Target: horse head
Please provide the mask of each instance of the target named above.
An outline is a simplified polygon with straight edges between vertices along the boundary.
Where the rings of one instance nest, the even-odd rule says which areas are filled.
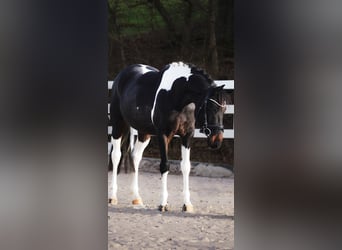
[[[215,86],[210,88],[207,96],[199,110],[199,112],[196,121],[196,126],[200,128],[200,132],[205,134],[207,136],[208,146],[212,149],[218,149],[221,147],[223,139],[223,130],[224,132],[223,117],[226,109],[226,105],[228,101],[228,95],[223,88],[223,86],[217,87]]]
[[[200,128],[200,132],[205,134],[207,137],[208,146],[212,149],[218,149],[222,146],[224,127],[223,122],[223,118],[226,108],[226,104],[230,102],[230,97],[227,92],[223,89],[224,85],[220,86],[217,86],[209,75],[202,69],[198,68],[194,65],[188,63],[188,67],[191,69],[187,80],[184,78],[180,78],[174,82],[174,87],[178,83],[186,88],[181,90],[181,92],[182,101],[178,103],[184,103],[194,102],[196,106],[195,116],[196,123],[196,127]],[[180,83],[185,81],[188,82],[184,85]]]

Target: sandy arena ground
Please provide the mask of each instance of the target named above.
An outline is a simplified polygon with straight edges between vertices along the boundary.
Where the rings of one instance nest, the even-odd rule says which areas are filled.
[[[108,205],[108,249],[233,249],[234,245],[234,178],[213,178],[194,176],[190,176],[190,186],[191,200],[195,211],[191,214],[182,212],[181,208],[183,204],[182,191],[182,176],[169,174],[168,177],[169,206],[171,211],[162,213],[157,210],[159,202],[161,182],[159,173],[140,172],[139,177],[140,193],[146,207],[137,209],[131,205],[130,184],[130,175],[122,173],[118,177],[118,205]],[[111,181],[111,171],[108,175],[109,184]]]

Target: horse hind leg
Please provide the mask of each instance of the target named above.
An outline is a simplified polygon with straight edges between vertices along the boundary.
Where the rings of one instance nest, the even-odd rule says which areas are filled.
[[[121,156],[121,137],[117,138],[119,139],[113,139],[115,138],[111,137],[111,142],[113,146],[113,149],[111,153],[111,156],[113,167],[112,181],[111,185],[112,189],[111,192],[112,192],[110,200],[109,198],[109,203],[115,205],[116,205],[118,201],[117,198],[117,191],[118,187],[117,180],[117,176],[118,168]]]
[[[139,165],[142,158],[143,153],[150,141],[150,136],[148,135],[144,135],[138,134],[138,139],[135,144],[132,152],[132,156],[134,167],[134,171],[132,179],[131,189],[133,194],[133,198],[132,203],[134,205],[143,205],[143,202],[141,197],[139,193],[138,176]]]

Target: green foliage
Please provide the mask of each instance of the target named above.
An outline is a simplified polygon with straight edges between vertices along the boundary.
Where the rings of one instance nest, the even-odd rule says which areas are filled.
[[[119,34],[123,36],[127,36],[134,35],[141,33],[145,33],[151,30],[161,28],[165,26],[160,16],[154,8],[149,7],[149,4],[144,1],[135,1],[113,0],[109,0],[109,6],[110,10],[114,13],[116,21],[116,30],[109,22],[109,32]],[[110,16],[108,21],[113,21]]]
[[[135,35],[165,28],[166,24],[160,14],[150,1],[144,0],[108,0],[109,16],[108,25],[110,37],[115,37],[116,35],[127,36]],[[161,0],[161,3],[170,15],[177,29],[181,29],[185,25],[184,20],[184,15],[187,5],[187,1],[183,0]],[[205,14],[203,10],[193,11],[193,20],[204,20]],[[200,0],[196,2],[201,6],[206,7],[208,0]]]
[[[204,68],[213,76],[223,79],[232,78],[233,72],[233,62],[232,58],[234,46],[233,35],[233,0],[112,0],[108,0],[108,6],[109,67],[113,76],[121,69],[130,64],[138,62],[160,67],[171,61],[177,60],[190,61]]]

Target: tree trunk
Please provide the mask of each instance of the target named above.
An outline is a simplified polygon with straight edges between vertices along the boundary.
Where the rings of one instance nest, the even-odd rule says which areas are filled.
[[[169,31],[174,34],[176,31],[175,25],[174,24],[170,16],[170,15],[162,4],[160,0],[148,0],[149,3],[153,4],[153,5],[157,10],[160,14],[168,28]]]
[[[216,77],[219,71],[218,58],[217,48],[216,39],[215,25],[216,23],[217,0],[209,0],[209,35],[207,61],[206,65],[209,70],[210,68],[210,72],[213,77]]]
[[[113,38],[112,39],[116,40],[118,44],[120,53],[121,61],[121,66],[122,68],[126,66],[126,60],[124,48],[123,44],[123,40],[121,34],[121,28],[118,24],[117,19],[117,11],[118,1],[116,1],[114,6],[112,9],[107,2],[110,17],[110,21],[112,22],[114,34],[115,34]]]
[[[216,24],[216,29],[217,35],[216,39],[218,44],[224,44],[224,45],[223,51],[225,55],[229,55],[232,56],[233,54],[233,20],[233,0],[218,0],[218,5],[219,7],[217,11]]]
[[[191,34],[192,24],[192,18],[193,6],[192,2],[186,0],[183,2],[187,3],[187,7],[184,16],[184,27],[182,36],[181,55],[184,57],[190,56],[188,52],[190,47]]]

